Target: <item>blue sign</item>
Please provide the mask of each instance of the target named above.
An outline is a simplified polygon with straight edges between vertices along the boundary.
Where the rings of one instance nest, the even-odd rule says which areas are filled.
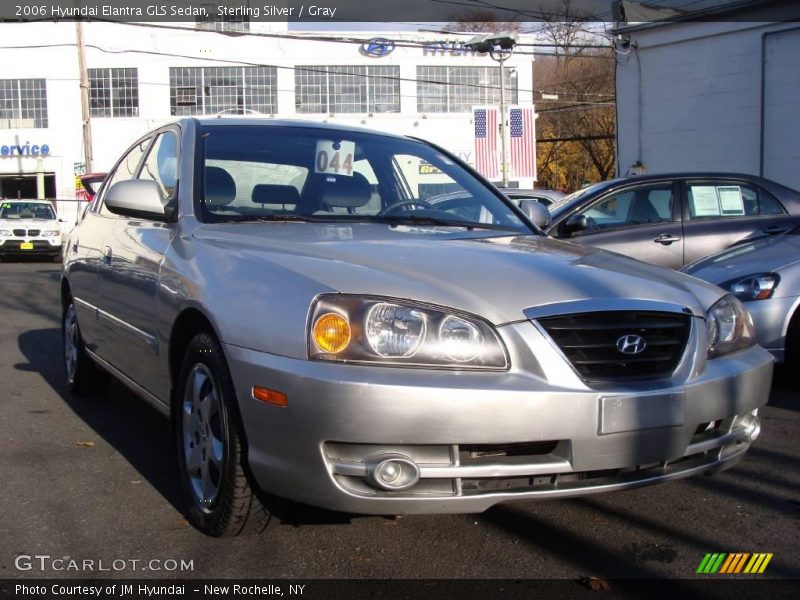
[[[374,38],[364,43],[360,46],[360,51],[363,55],[378,58],[386,56],[392,52],[395,48],[395,43],[391,40],[383,38]]]
[[[50,151],[50,147],[46,144],[39,145],[35,144],[31,145],[28,141],[23,145],[17,144],[0,146],[0,157],[36,157],[40,156],[44,157],[49,155]]]

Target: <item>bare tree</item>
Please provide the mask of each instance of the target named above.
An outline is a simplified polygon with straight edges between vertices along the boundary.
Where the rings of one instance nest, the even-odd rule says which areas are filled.
[[[521,23],[517,20],[497,20],[497,15],[494,11],[487,9],[470,9],[451,15],[449,24],[444,26],[444,31],[456,32],[495,33],[503,31],[519,31]]]

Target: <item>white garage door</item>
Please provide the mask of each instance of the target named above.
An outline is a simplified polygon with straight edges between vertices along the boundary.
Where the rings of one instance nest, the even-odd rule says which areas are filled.
[[[763,175],[790,187],[800,190],[800,29],[766,35],[765,40]]]

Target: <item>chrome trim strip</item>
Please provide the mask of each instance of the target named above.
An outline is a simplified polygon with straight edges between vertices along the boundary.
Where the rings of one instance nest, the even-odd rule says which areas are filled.
[[[504,465],[500,464],[492,464],[468,466],[418,466],[420,473],[420,479],[465,478],[514,477],[520,477],[573,472],[572,466],[568,460],[551,457],[544,457],[542,461],[537,463],[515,464]],[[330,465],[334,474],[361,477],[367,476],[367,468],[366,464],[347,461],[335,461]]]
[[[141,330],[121,319],[109,313],[98,308],[96,308],[98,318],[103,319],[124,330],[133,335],[141,340],[155,352],[157,352],[157,342],[156,337],[149,334]]]
[[[746,440],[747,436],[746,428],[741,427],[737,427],[728,433],[700,442],[689,445],[685,451],[684,456],[689,456],[709,451],[720,447],[726,444],[742,440]]]
[[[704,315],[695,315],[690,308],[676,303],[639,299],[622,298],[605,298],[601,299],[587,299],[564,302],[558,302],[530,307],[523,310],[523,314],[529,319],[533,320],[546,317],[566,315],[576,313],[615,311],[646,311],[669,312],[704,317]]]
[[[170,407],[157,398],[157,397],[136,383],[123,373],[98,356],[87,348],[86,351],[90,358],[118,379],[135,393],[165,416],[170,418]]]
[[[73,297],[73,302],[77,305],[79,305],[88,310],[94,313],[95,317],[97,317],[97,313],[98,309],[93,305],[77,297]]]

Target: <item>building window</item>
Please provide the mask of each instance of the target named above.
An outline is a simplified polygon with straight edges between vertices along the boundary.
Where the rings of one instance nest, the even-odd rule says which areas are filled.
[[[383,113],[400,111],[399,66],[308,66],[295,68],[296,107],[297,113]]]
[[[277,112],[276,84],[276,67],[171,67],[170,72],[170,98],[171,114],[176,116],[199,115],[211,115],[223,112],[237,114],[258,113],[273,114]]]
[[[417,108],[419,113],[452,112],[471,112],[473,105],[495,105],[500,103],[500,87],[499,68],[495,66],[477,67],[461,67],[417,66]],[[506,102],[515,105],[518,101],[518,89],[516,73],[512,68],[505,68]]]
[[[250,18],[248,14],[234,14],[218,15],[217,4],[202,4],[197,5],[206,8],[206,17],[198,17],[196,20],[196,29],[229,34],[241,34],[250,32]],[[239,12],[247,13],[250,9],[248,1],[238,3]]]
[[[6,79],[0,81],[0,128],[6,129],[13,128],[48,128],[46,85],[45,79]]]
[[[139,113],[138,78],[137,68],[102,68],[102,69],[88,69],[90,85],[90,117],[137,117]]]

